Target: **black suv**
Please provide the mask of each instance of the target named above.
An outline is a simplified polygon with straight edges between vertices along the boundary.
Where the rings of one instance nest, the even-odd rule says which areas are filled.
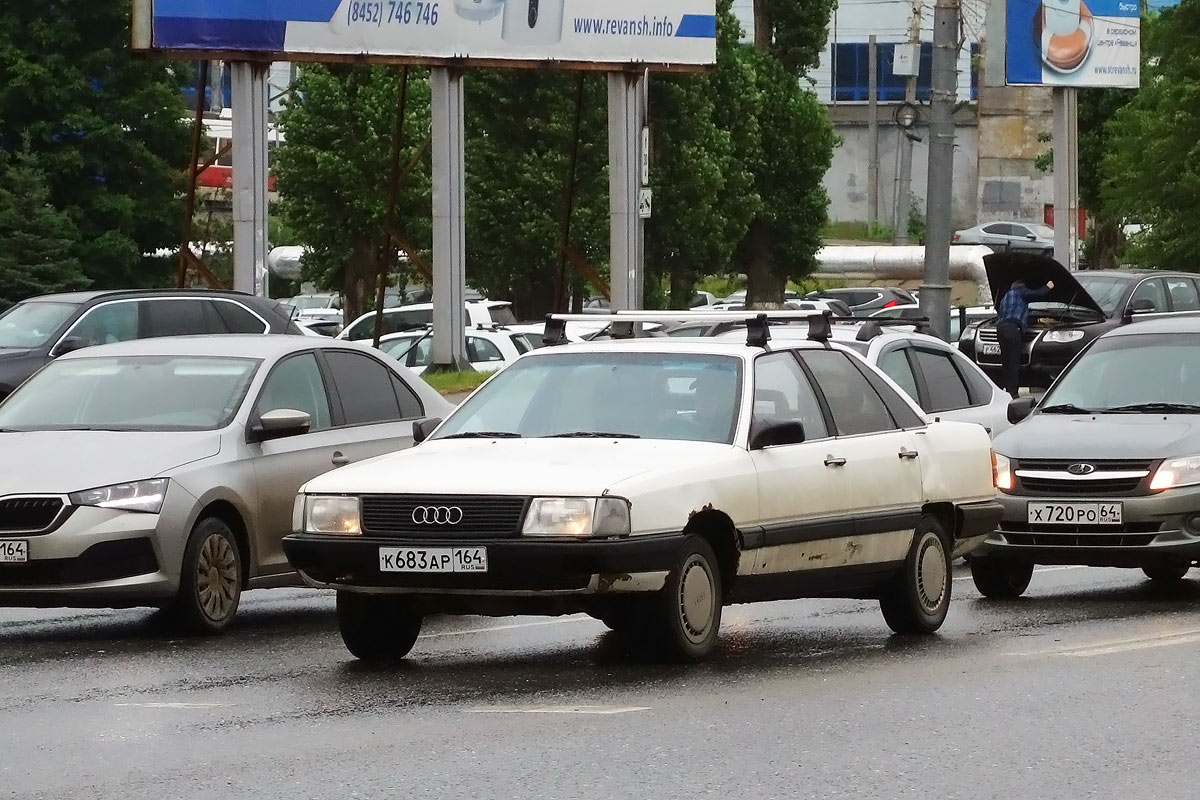
[[[1021,374],[1021,386],[1047,388],[1078,353],[1099,336],[1124,324],[1176,314],[1200,314],[1200,279],[1194,274],[1153,270],[1087,271],[1072,273],[1049,256],[1005,253],[987,256],[984,260],[995,307],[1014,282],[1019,279],[1034,290],[1053,280],[1055,287],[1045,299],[1031,304]],[[995,380],[1001,377],[1000,350],[994,317],[967,327],[959,340],[959,349]]]
[[[897,287],[855,287],[820,290],[808,293],[804,298],[810,300],[818,299],[843,301],[854,316],[865,317],[878,310],[903,305],[917,305],[917,298],[905,289]]]
[[[67,293],[36,297],[18,303],[0,315],[0,401],[37,370],[59,355],[89,346],[134,339],[197,334],[302,334],[285,308],[273,300],[235,292],[184,290],[126,290]]]

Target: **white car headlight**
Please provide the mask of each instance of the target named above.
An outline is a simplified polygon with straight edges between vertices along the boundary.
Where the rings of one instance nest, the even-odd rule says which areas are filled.
[[[348,535],[361,535],[360,501],[358,497],[308,495],[304,501],[304,533],[314,533]]]
[[[1048,332],[1044,335],[1043,341],[1047,343],[1070,343],[1078,341],[1085,337],[1083,330],[1057,330]]]
[[[167,477],[94,488],[69,495],[70,502],[77,506],[86,506],[153,514],[160,513],[169,483]]]
[[[1151,480],[1150,489],[1154,491],[1158,491],[1190,485],[1200,484],[1200,456],[1187,457],[1167,460],[1160,466]]]
[[[617,536],[630,534],[630,506],[628,501],[622,498],[603,497],[599,498],[536,498],[532,501],[523,526],[523,534],[530,536]]]
[[[995,487],[1001,491],[1007,492],[1012,490],[1013,486],[1013,476],[1011,468],[1011,462],[1009,458],[1003,455],[993,452],[992,458],[993,462],[993,471]]]

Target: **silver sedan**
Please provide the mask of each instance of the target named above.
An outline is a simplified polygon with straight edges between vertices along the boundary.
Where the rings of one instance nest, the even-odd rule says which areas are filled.
[[[294,499],[301,484],[339,466],[412,446],[413,420],[447,415],[452,406],[413,374],[377,352],[353,343],[292,336],[226,336],[141,340],[86,349],[57,359],[23,384],[0,407],[0,606],[162,606],[188,632],[216,633],[228,625],[236,613],[242,590],[296,582],[280,543],[291,530]]]

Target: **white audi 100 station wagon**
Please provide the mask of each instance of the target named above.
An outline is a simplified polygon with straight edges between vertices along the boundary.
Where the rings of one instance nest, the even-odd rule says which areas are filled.
[[[490,380],[446,419],[417,423],[418,447],[323,474],[302,488],[284,551],[309,585],[336,589],[340,633],[352,654],[366,660],[400,659],[410,652],[426,614],[592,614],[614,630],[670,659],[699,659],[716,644],[723,605],[811,596],[879,599],[886,622],[897,633],[929,633],[941,627],[951,597],[951,560],[976,547],[999,521],[989,435],[979,425],[932,421],[887,378],[850,350],[830,341],[828,317],[813,319],[808,340],[772,344],[766,317],[752,317],[745,341],[650,338],[558,345],[566,315],[547,323],[548,346],[528,354]]]

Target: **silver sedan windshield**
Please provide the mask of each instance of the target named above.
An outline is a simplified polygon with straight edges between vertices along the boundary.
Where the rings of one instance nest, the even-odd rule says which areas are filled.
[[[464,404],[444,423],[436,438],[495,436],[530,438],[565,437],[617,437],[733,443],[741,397],[741,359],[725,356],[684,354],[565,352],[518,361],[491,381]]]
[[[135,356],[68,359],[52,363],[25,383],[0,406],[0,430],[17,431],[42,430],[217,430],[229,424],[241,405],[259,363],[253,359],[182,356]]]

